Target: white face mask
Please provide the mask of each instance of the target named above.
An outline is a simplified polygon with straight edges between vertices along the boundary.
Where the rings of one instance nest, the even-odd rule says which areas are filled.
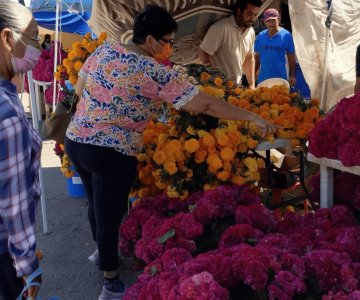
[[[26,45],[20,38],[20,40],[26,47],[24,57],[20,58],[16,57],[11,53],[10,52],[13,70],[15,74],[23,74],[33,69],[36,65],[41,54],[40,50],[31,45]]]

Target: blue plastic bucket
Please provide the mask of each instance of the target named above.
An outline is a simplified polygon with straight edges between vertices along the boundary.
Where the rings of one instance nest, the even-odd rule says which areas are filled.
[[[86,194],[83,183],[82,182],[80,177],[76,171],[73,172],[76,174],[72,177],[67,179],[68,192],[70,196],[70,197],[77,198],[85,198],[86,196]]]

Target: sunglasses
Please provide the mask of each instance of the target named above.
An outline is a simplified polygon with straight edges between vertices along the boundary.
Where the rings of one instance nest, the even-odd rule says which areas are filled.
[[[172,46],[173,47],[175,43],[175,39],[170,39],[160,38],[158,39]]]

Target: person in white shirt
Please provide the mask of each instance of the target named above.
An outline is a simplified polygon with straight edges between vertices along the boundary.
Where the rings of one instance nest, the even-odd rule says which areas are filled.
[[[228,79],[233,79],[237,84],[241,84],[242,75],[245,74],[250,88],[255,88],[255,65],[254,52],[253,48],[255,39],[255,33],[252,27],[258,16],[261,5],[261,0],[238,0],[234,5],[233,15],[220,20],[211,26],[205,36],[199,48],[199,57],[202,63],[218,68],[225,73]]]

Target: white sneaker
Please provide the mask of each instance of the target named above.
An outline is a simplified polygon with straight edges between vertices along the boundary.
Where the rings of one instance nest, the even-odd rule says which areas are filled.
[[[126,289],[125,285],[119,278],[113,281],[109,281],[105,279],[101,294],[100,295],[98,299],[99,300],[121,300],[125,293]]]
[[[98,266],[99,266],[99,253],[97,248],[88,258],[90,261],[91,262]]]

